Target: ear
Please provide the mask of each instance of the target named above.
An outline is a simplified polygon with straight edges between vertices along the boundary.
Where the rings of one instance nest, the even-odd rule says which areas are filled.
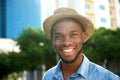
[[[87,34],[84,32],[82,32],[82,39],[84,43],[86,42]]]

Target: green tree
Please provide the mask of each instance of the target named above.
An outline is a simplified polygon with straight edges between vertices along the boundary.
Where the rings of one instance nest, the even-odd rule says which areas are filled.
[[[46,37],[43,32],[41,28],[34,29],[32,28],[26,28],[17,39],[18,45],[20,45],[21,52],[19,53],[11,52],[7,54],[1,53],[0,56],[0,80],[3,80],[1,79],[11,73],[15,72],[19,72],[25,70],[33,70],[37,68],[37,67],[43,65],[41,64],[45,64],[47,67],[47,69],[56,64],[56,56],[53,49],[51,41],[48,39]]]
[[[47,67],[48,68],[52,66],[56,63],[56,56],[53,49],[51,41],[48,39],[47,38],[44,33],[41,29],[41,28],[36,29],[36,30],[32,28],[27,28],[29,29],[25,29],[21,35],[17,40],[19,43],[21,47],[22,52],[26,54],[27,54],[27,58],[30,62],[28,63],[32,63],[31,62],[33,63],[28,65],[32,67],[29,68],[33,68],[33,69],[37,67],[37,66],[41,64],[45,64]],[[34,62],[34,67],[33,65]]]
[[[0,80],[2,80],[2,78],[10,73],[10,66],[9,61],[10,63],[8,55],[4,53],[0,53]]]
[[[120,29],[116,30],[116,31],[103,28],[101,28],[97,30],[96,29],[94,35],[92,37],[89,41],[85,43],[84,49],[84,53],[88,56],[90,60],[91,60],[95,62],[100,61],[104,62],[102,61],[107,60],[107,62],[110,62],[112,60],[119,60],[120,56],[119,52],[120,48],[120,38],[119,40],[120,34]]]
[[[56,63],[56,55],[53,49],[53,47],[51,41],[48,39],[46,37],[44,33],[41,28],[34,29],[32,28],[26,28],[17,39],[19,46],[20,44],[21,52],[19,53],[11,52],[8,54],[1,53],[0,56],[0,80],[2,80],[3,77],[6,76],[11,73],[16,72],[22,71],[25,70],[32,70],[36,69],[39,65],[45,64],[47,68],[47,69],[55,65]],[[118,29],[115,31],[103,28],[102,28],[95,30],[95,31],[92,37],[84,44],[83,49],[84,52],[89,59],[95,62],[99,61],[103,61],[102,62],[106,59],[109,63],[112,60],[119,60],[120,58],[119,49],[120,51],[120,29]]]

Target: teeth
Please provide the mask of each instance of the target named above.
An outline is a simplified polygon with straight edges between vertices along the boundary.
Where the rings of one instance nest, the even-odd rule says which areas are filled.
[[[62,50],[65,52],[70,52],[74,49],[69,49],[67,50]]]

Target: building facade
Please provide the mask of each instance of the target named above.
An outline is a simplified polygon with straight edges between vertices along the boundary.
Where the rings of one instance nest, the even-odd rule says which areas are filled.
[[[85,16],[89,19],[94,23],[96,29],[101,28],[99,27],[104,27],[108,29],[111,29],[116,30],[119,26],[120,28],[120,21],[119,23],[120,19],[120,0],[99,0],[101,1],[97,0],[49,0],[51,1],[47,0],[41,0],[41,3],[45,2],[43,3],[45,3],[44,7],[42,4],[41,7],[42,5],[41,9],[43,10],[47,10],[44,12],[45,11],[41,11],[41,14],[44,14],[44,17],[40,18],[42,19],[42,23],[43,22],[45,18],[54,13],[52,13],[56,8],[63,7],[69,7],[74,9],[78,11],[81,15]],[[50,6],[49,5],[51,4],[54,4]],[[45,6],[46,5],[48,6]],[[49,9],[48,7],[49,6]]]
[[[110,12],[109,4],[108,0],[104,0],[98,1],[99,0],[94,0],[94,6],[95,4],[94,10],[95,14],[94,18],[95,16],[95,27],[99,28],[100,27],[110,28],[111,27],[110,24],[110,17],[109,10]]]
[[[115,0],[115,14],[117,27],[119,27],[120,29],[120,0]]]
[[[41,21],[40,10],[41,12],[40,8],[41,10],[40,5],[40,0],[0,0],[0,37],[3,38],[10,38],[15,39],[22,33],[23,29],[25,29],[27,27],[32,27],[34,28],[40,26],[41,22],[40,24]]]
[[[6,35],[6,0],[0,0],[0,37],[5,37]],[[5,27],[2,27],[3,26]]]
[[[59,7],[69,7],[77,10],[81,15],[85,16],[93,22],[95,26],[95,28],[106,27],[104,28],[109,28],[114,30],[120,27],[120,0],[104,0],[100,1],[96,0],[16,0],[0,0],[0,37],[3,38],[11,38],[16,39],[20,34],[23,30],[24,28],[29,27],[35,27],[42,26],[42,24],[46,17],[47,17],[52,14],[55,9]]]

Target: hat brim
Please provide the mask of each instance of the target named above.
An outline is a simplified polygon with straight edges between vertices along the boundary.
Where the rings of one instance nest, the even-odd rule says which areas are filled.
[[[63,15],[59,14],[53,15],[49,17],[44,21],[43,26],[45,33],[50,40],[51,38],[51,30],[55,22],[57,22],[59,20],[67,18],[72,18],[78,20],[84,29],[86,34],[87,34],[85,41],[87,41],[92,35],[94,31],[94,26],[91,21],[84,17],[84,16],[77,14],[70,13],[66,14],[61,14]]]

